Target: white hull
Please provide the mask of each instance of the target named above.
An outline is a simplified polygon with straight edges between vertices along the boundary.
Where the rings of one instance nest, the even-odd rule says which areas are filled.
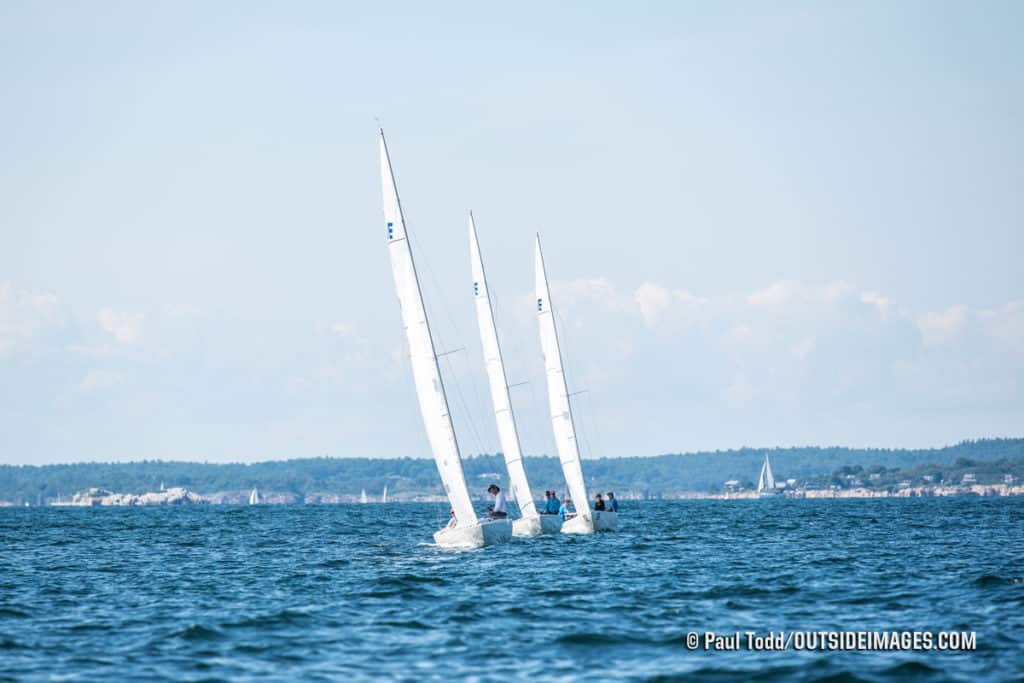
[[[594,530],[599,532],[602,531],[608,531],[612,532],[617,531],[618,525],[617,512],[607,511],[594,511]]]
[[[522,537],[534,536],[542,534],[552,534],[561,532],[562,520],[558,515],[540,515],[535,518],[522,518],[518,519],[513,522],[513,536]]]
[[[438,546],[446,548],[467,549],[479,548],[483,546],[509,542],[512,537],[513,525],[511,520],[504,519],[502,520],[481,520],[471,525],[458,527],[447,527],[437,531],[434,535],[435,542]]]
[[[583,517],[577,516],[567,520],[561,525],[561,532],[567,534],[593,534],[595,530],[592,521]]]
[[[541,515],[540,517],[542,528],[544,533],[560,533],[562,529],[563,523],[559,515],[553,514],[546,515]]]

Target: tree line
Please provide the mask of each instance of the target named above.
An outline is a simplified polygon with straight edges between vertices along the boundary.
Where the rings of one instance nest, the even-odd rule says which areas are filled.
[[[375,498],[387,486],[391,497],[400,499],[420,495],[439,495],[443,493],[434,463],[430,458],[385,458],[315,458],[240,464],[221,464],[152,460],[118,463],[97,462],[38,466],[0,465],[0,502],[43,504],[95,486],[121,493],[143,493],[179,485],[201,494],[257,488],[262,490],[294,494],[298,499],[315,494],[357,495],[363,490]],[[963,442],[939,449],[855,449],[840,447],[745,448],[723,451],[591,459],[584,460],[584,473],[592,490],[613,490],[623,496],[656,497],[690,491],[716,491],[731,479],[749,484],[756,480],[765,453],[769,455],[777,480],[830,481],[844,468],[882,468],[891,475],[895,470],[951,465],[959,460],[977,463],[1024,458],[1024,439],[986,439]],[[503,483],[507,478],[501,454],[485,454],[464,458],[464,468],[471,491],[482,491],[494,478]],[[565,489],[557,457],[535,456],[525,459],[529,481],[536,491]]]

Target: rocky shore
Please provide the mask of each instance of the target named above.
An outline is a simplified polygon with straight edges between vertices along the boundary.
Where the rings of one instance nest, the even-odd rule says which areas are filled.
[[[780,492],[780,496],[793,499],[880,498],[948,497],[953,496],[979,496],[994,497],[1024,495],[1024,485],[1008,485],[1004,484],[976,485],[966,486],[920,486],[906,487],[894,490],[861,488],[837,489],[800,489]],[[753,499],[761,497],[754,491],[740,491],[715,494],[700,494],[683,496],[713,499]]]
[[[137,506],[201,504],[208,502],[204,497],[181,487],[175,487],[159,492],[151,492],[142,494],[116,493],[101,488],[91,488],[85,491],[74,494],[71,501],[52,503],[56,506],[73,506],[82,507],[105,506]]]

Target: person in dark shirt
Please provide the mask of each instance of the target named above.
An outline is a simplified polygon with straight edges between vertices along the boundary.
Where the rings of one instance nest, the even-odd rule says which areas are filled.
[[[594,511],[602,511],[606,510],[605,502],[602,497],[602,493],[597,493],[595,496]]]

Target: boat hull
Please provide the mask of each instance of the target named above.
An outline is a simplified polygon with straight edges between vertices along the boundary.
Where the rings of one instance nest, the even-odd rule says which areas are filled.
[[[535,518],[522,518],[518,519],[513,522],[513,535],[519,537],[524,537],[557,533],[561,532],[562,520],[558,515],[540,515]]]
[[[564,521],[561,527],[561,532],[567,534],[594,534],[594,528],[593,520],[577,515],[577,516]]]
[[[444,548],[467,549],[477,548],[507,542],[512,538],[513,525],[511,520],[504,519],[500,520],[481,520],[472,525],[443,528],[434,534],[435,543],[439,546]]]
[[[607,511],[594,511],[594,530],[599,532],[604,531],[608,531],[612,532],[617,531],[618,525],[617,512]]]

